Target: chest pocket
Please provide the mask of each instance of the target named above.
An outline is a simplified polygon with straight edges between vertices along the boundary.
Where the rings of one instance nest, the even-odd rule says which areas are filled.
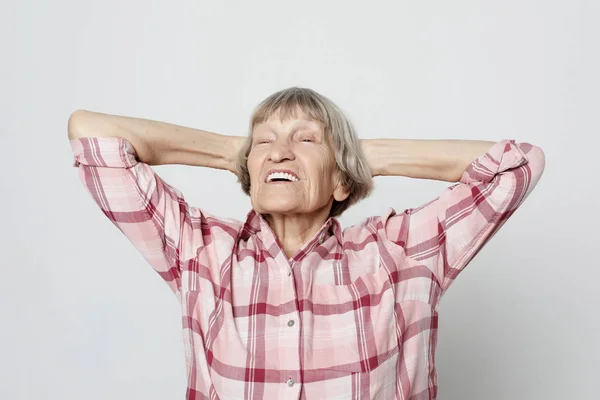
[[[306,310],[303,314],[305,369],[356,372],[371,372],[398,352],[398,335],[396,331],[395,304],[394,293],[385,268],[381,267],[374,273],[362,275],[349,285],[329,285],[315,286],[309,303],[313,310]]]

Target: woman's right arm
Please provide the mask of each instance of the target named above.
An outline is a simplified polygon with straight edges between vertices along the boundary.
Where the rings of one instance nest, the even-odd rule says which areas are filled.
[[[82,111],[76,111],[69,119],[68,132],[74,160],[81,181],[105,216],[122,232],[175,293],[179,293],[184,265],[195,256],[198,249],[205,246],[207,235],[212,235],[212,227],[220,224],[218,219],[205,213],[199,208],[190,206],[181,192],[164,181],[150,166],[161,164],[183,164],[216,168],[235,171],[235,156],[244,138],[225,136],[161,122]],[[215,193],[215,187],[205,184],[200,184],[206,194]]]
[[[242,147],[245,138],[237,136],[227,136],[205,131],[158,121],[122,116],[98,113],[84,110],[77,110],[70,116],[68,124],[68,139],[77,139],[87,137],[118,137],[126,140],[134,147],[138,160],[149,165],[178,164],[207,167],[227,170],[235,173],[235,161],[238,150]]]

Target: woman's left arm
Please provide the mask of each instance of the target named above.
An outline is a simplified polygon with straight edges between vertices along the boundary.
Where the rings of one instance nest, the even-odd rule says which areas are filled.
[[[414,178],[458,182],[467,166],[484,154],[497,142],[472,140],[424,140],[402,139],[363,139],[361,143],[373,176],[405,176]]]
[[[387,239],[403,248],[406,256],[418,262],[421,267],[428,268],[436,277],[443,294],[458,275],[514,213],[537,185],[545,167],[545,155],[541,148],[529,143],[520,143],[505,139],[498,142],[455,140],[427,140],[377,139],[363,142],[364,147],[373,175],[394,175],[457,182],[443,190],[439,196],[420,206],[389,214],[381,222]]]

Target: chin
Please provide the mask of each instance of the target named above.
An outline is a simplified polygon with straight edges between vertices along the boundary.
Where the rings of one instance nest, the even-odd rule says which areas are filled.
[[[282,214],[299,213],[301,206],[297,201],[287,201],[283,199],[265,199],[265,201],[259,201],[255,203],[253,201],[253,207],[258,213],[263,214]]]

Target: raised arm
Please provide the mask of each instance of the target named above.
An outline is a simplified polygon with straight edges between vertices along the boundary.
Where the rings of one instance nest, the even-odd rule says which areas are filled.
[[[405,176],[413,178],[437,180],[452,182],[458,182],[468,165],[479,157],[485,154],[496,143],[489,141],[466,140],[380,139],[366,139],[361,141],[362,146],[374,176]]]
[[[215,217],[210,216],[199,208],[190,206],[181,192],[160,178],[149,164],[182,164],[217,168],[231,171],[235,170],[235,155],[244,138],[225,136],[162,122],[83,111],[76,111],[69,119],[68,130],[75,166],[78,170],[81,181],[105,216],[122,232],[175,293],[180,293],[183,265],[195,256],[199,248],[206,246],[206,237],[211,235],[211,226],[215,225]],[[199,187],[207,194],[214,193],[214,187],[198,182]]]
[[[386,237],[392,242],[402,247],[406,256],[418,262],[419,266],[428,268],[435,276],[441,293],[445,292],[458,275],[498,231],[523,203],[536,186],[542,175],[545,167],[545,155],[541,148],[528,143],[517,143],[513,140],[503,140],[496,142],[457,140],[375,140],[364,142],[365,152],[375,175],[398,175],[419,178],[458,182],[448,187],[437,197],[419,206],[388,215],[382,221]]]
[[[125,139],[134,147],[138,160],[149,165],[174,164],[208,167],[227,170],[235,173],[235,156],[246,138],[237,136],[226,136],[210,132],[153,120],[106,114],[82,110],[77,110],[70,116],[68,124],[68,139],[76,139],[88,137],[115,137]]]

